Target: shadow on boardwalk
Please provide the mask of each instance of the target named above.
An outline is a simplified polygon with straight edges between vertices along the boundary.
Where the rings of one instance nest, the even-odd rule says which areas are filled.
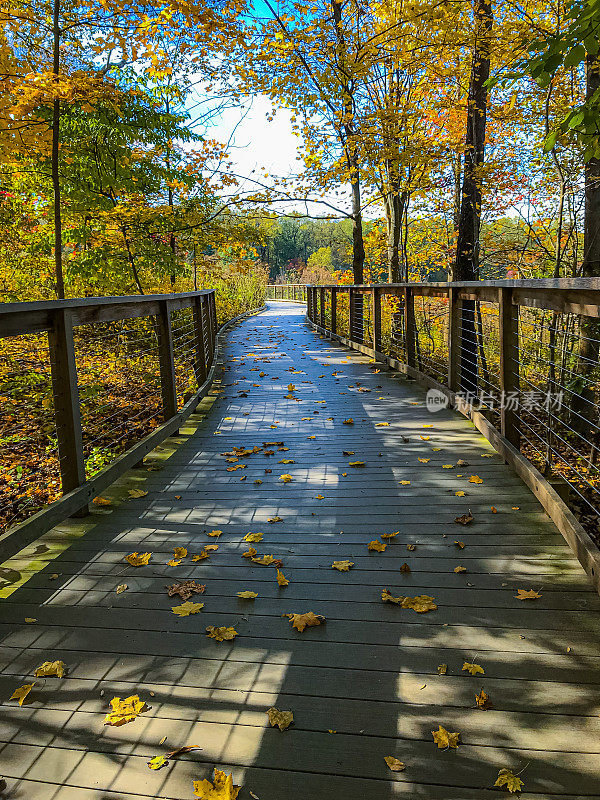
[[[210,777],[213,765],[233,771],[245,799],[252,793],[262,800],[389,800],[400,797],[439,800],[473,800],[487,796],[501,767],[520,772],[529,798],[599,797],[599,603],[580,568],[530,493],[465,419],[446,410],[431,416],[424,407],[422,390],[315,336],[304,324],[300,307],[270,302],[268,311],[241,324],[231,335],[221,397],[200,426],[157,471],[135,471],[149,495],[122,504],[45,566],[45,542],[1,567],[5,583],[31,578],[0,605],[1,662],[0,683],[0,770],[7,782],[2,797],[51,800],[122,800],[139,797],[192,798],[192,778]],[[187,577],[207,585],[202,613],[177,620],[164,586]],[[138,693],[151,707],[140,718],[117,729],[101,725],[110,698]],[[40,679],[22,709],[7,700],[43,660],[63,659],[69,668],[68,679]],[[280,589],[273,570],[242,559],[245,533],[261,531],[265,539],[254,547],[281,558],[289,586]],[[433,595],[439,609],[420,615],[380,601],[385,586],[396,595]],[[147,768],[149,757],[192,743],[202,748],[154,772]],[[326,616],[326,624],[297,634],[282,614],[310,611]],[[272,706],[294,712],[295,724],[285,733],[267,727],[265,710]],[[438,751],[430,733],[440,725],[462,734],[458,750]],[[245,468],[233,471],[221,452],[283,441],[238,462]],[[206,625],[234,626],[239,634],[234,643],[216,643],[203,635]],[[130,568],[122,558],[132,551],[153,552],[149,567]],[[369,552],[365,544],[383,534],[399,531],[384,553]],[[538,588],[542,598],[528,604],[515,600],[516,588]],[[192,562],[190,556],[216,540],[220,549],[205,561]],[[470,507],[476,523],[460,530],[452,519]],[[474,697],[482,688],[491,696],[491,710],[477,710]],[[390,754],[405,762],[405,771],[392,774],[383,760]],[[465,661],[479,663],[486,673],[472,678],[461,668]],[[190,551],[178,567],[167,566],[176,546]],[[331,569],[333,560],[354,561],[347,574]],[[259,593],[256,601],[242,602],[235,593],[248,589]],[[468,483],[471,474],[482,476],[482,485]],[[445,469],[462,458],[469,467]],[[215,528],[223,531],[218,539],[205,536]]]

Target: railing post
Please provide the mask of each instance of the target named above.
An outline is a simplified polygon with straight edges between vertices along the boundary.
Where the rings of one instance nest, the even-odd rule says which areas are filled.
[[[500,381],[501,399],[500,420],[501,432],[504,437],[518,449],[520,445],[520,434],[517,422],[517,414],[512,407],[512,402],[507,402],[508,396],[517,397],[519,389],[519,366],[518,309],[513,303],[513,289],[501,287],[499,291],[499,331],[500,353]]]
[[[214,361],[216,340],[217,328],[216,313],[215,294],[213,290],[207,297],[207,303],[209,323],[209,346],[210,350],[209,355],[209,364],[211,367]]]
[[[319,300],[320,308],[319,319],[319,323],[322,328],[326,328],[325,305],[325,288],[321,287],[319,290]]]
[[[85,483],[85,462],[83,452],[83,441],[78,384],[71,311],[67,308],[59,308],[54,312],[53,327],[48,333],[55,420],[57,435],[60,467],[63,495]]]
[[[414,297],[412,289],[405,287],[405,293],[404,316],[405,340],[405,347],[407,363],[410,367],[416,369],[415,339],[415,330]]]
[[[196,363],[195,367],[196,379],[199,387],[205,382],[207,376],[205,348],[204,343],[204,324],[203,305],[202,300],[203,296],[199,296],[194,299],[193,311],[195,334]]]
[[[334,286],[331,289],[331,332],[336,335],[337,332],[337,290]]]
[[[159,335],[158,340],[161,389],[164,421],[166,421],[177,414],[177,399],[172,329],[169,300],[161,300],[159,304],[158,327]]]
[[[354,291],[351,287],[349,290],[349,337],[350,341],[354,341],[354,337],[353,334],[356,322],[356,312],[355,295]]]
[[[458,392],[460,388],[460,332],[459,328],[460,310],[459,289],[451,287],[448,291],[448,386],[453,392]]]
[[[372,315],[373,337],[373,349],[377,352],[382,352],[381,329],[381,289],[373,287],[372,292]]]

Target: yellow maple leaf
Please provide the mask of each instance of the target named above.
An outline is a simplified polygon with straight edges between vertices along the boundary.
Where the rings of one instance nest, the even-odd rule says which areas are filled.
[[[128,490],[128,495],[132,498],[140,498],[145,497],[148,493],[149,492],[139,489],[130,489],[132,490]]]
[[[281,731],[285,731],[293,722],[293,711],[281,711],[274,707],[271,707],[266,711],[269,721],[271,727],[278,727]]]
[[[468,662],[464,662],[462,669],[462,671],[466,671],[473,676],[477,674],[485,674],[483,669],[480,665],[473,663]]]
[[[456,573],[463,573],[467,572],[467,568],[465,566],[459,565],[460,566],[456,566],[453,571]]]
[[[9,700],[18,700],[19,706],[22,706],[31,691],[35,686],[35,682],[30,684],[25,684],[15,689]]]
[[[133,695],[123,700],[119,697],[115,697],[109,702],[113,710],[105,716],[104,725],[119,726],[134,720],[138,715],[147,709],[146,703],[140,699],[138,695]]]
[[[216,551],[219,549],[219,545],[215,544],[209,544],[204,547],[204,551],[207,552]]]
[[[320,615],[316,615],[312,612],[306,612],[302,614],[287,614],[283,615],[290,619],[292,627],[296,629],[300,632],[304,631],[306,627],[318,626],[325,622],[325,617]]]
[[[386,539],[390,540],[394,538],[399,535],[399,531],[390,533],[382,534],[381,535],[381,539]]]
[[[349,570],[355,563],[348,560],[343,561],[336,561],[332,563],[332,568],[345,572]]]
[[[214,529],[216,530],[208,531],[207,530],[206,535],[215,538],[217,538],[222,534],[222,530]]]
[[[437,606],[434,601],[433,597],[426,595],[419,595],[414,597],[406,597],[402,600],[401,607],[405,609],[411,609],[419,613],[425,613],[437,609]]]
[[[531,600],[540,598],[542,595],[537,591],[532,589],[528,590],[521,589],[517,589],[518,594],[514,598],[521,600]]]
[[[465,543],[461,541],[455,540],[454,539],[454,544],[460,549],[464,549],[465,545]]]
[[[396,758],[392,756],[385,756],[384,759],[390,770],[395,772],[405,770],[405,764]]]
[[[115,590],[117,594],[121,594],[122,593],[128,589],[128,585],[126,584],[121,584],[116,587],[116,590]]]
[[[437,673],[442,676],[447,674],[447,664],[439,664],[437,668]]]
[[[388,602],[400,605],[404,599],[404,596],[393,596],[387,588],[383,588],[381,595],[382,602]]]
[[[184,547],[178,547],[174,548],[174,558],[181,559],[187,557],[188,553],[188,549]]]
[[[280,460],[276,463],[283,464],[292,464],[296,463],[296,461],[292,459],[284,459]]]
[[[227,640],[233,640],[238,634],[233,627],[227,627],[223,626],[219,627],[209,626],[206,629],[208,637],[220,642]]]
[[[195,603],[187,601],[179,606],[172,607],[172,612],[176,615],[183,617],[198,613],[204,606],[204,603]]]
[[[386,550],[387,544],[383,543],[378,540],[373,540],[367,544],[368,550],[373,551],[382,552]]]
[[[287,385],[289,386],[287,387],[289,392],[292,392],[296,389],[295,384],[291,383]]]
[[[273,523],[282,522],[284,518],[277,516],[274,517],[268,518],[267,521],[269,523]]]
[[[416,547],[417,546],[413,543],[410,543],[406,545],[408,551],[415,551]]]
[[[509,769],[504,768],[499,770],[498,777],[494,785],[496,787],[503,788],[501,787],[506,786],[507,790],[512,793],[516,793],[520,792],[524,784],[522,780]]]
[[[242,557],[247,558],[252,558],[256,556],[257,555],[257,551],[254,547],[250,547],[247,551],[242,554]]]
[[[49,661],[43,662],[34,672],[35,677],[48,677],[53,676],[63,678],[66,672],[66,664],[60,660],[51,662]]]
[[[428,458],[420,458],[419,456],[418,460],[419,462],[424,463],[429,463],[430,459]]]
[[[432,731],[432,734],[434,741],[440,749],[453,748],[457,748],[459,743],[458,740],[461,733],[448,731],[440,725],[438,731]]]
[[[125,557],[125,559],[131,566],[140,567],[138,566],[148,565],[152,555],[150,552],[144,553],[133,552]]]
[[[490,706],[490,699],[488,694],[482,688],[479,694],[478,693],[475,697],[477,707],[482,710],[487,710]]]
[[[456,491],[455,494],[455,496],[460,497],[464,497],[466,496],[466,492],[462,491]]]
[[[381,422],[375,424],[375,427],[385,427],[389,426],[389,422]]]
[[[483,481],[480,477],[476,475],[471,475],[468,480],[470,483],[479,484],[483,483]]]
[[[196,554],[192,556],[192,561],[196,562],[199,561],[203,560],[209,557],[209,553],[204,548],[200,554]]]
[[[177,566],[182,563],[181,559],[172,559],[167,562],[167,564],[170,566]]]
[[[255,543],[259,542],[264,538],[264,534],[260,532],[254,533],[247,533],[243,538],[244,541],[251,543]]]
[[[237,593],[237,596],[242,599],[254,599],[259,595],[255,592],[249,591],[241,591]]]
[[[280,475],[280,481],[281,479],[284,483],[288,483],[292,481],[293,479],[291,475],[289,474],[284,474]]]
[[[253,557],[251,558],[252,562],[265,566],[282,566],[282,561],[272,555],[266,555]]]
[[[365,466],[365,462],[361,461],[356,461],[352,462],[349,462],[349,466],[354,467],[361,467]]]
[[[100,506],[108,506],[112,505],[112,501],[109,499],[102,496],[97,496],[92,500],[93,505]]]
[[[398,483],[400,483],[400,485],[410,485],[411,483],[411,481],[409,480],[402,480]]]
[[[253,483],[259,485],[263,483],[264,482],[260,479],[257,479],[253,481]]]
[[[316,494],[316,499],[322,500],[323,498],[324,500],[324,496],[320,494],[318,494],[317,496]]]
[[[197,780],[193,781],[193,787],[194,795],[202,800],[236,800],[241,787],[233,785],[233,776],[215,768],[214,771],[213,783],[206,779],[199,781]]]
[[[288,585],[290,581],[289,580],[285,578],[284,574],[278,569],[277,572],[277,580],[279,587],[283,587]]]
[[[343,420],[343,424],[350,425],[354,424],[354,422],[353,418],[349,418],[345,420]]]

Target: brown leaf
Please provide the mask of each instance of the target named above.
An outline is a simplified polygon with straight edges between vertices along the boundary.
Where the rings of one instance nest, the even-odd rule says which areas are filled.
[[[454,520],[455,523],[460,524],[464,526],[471,524],[474,520],[474,518],[470,510],[461,516],[456,517]]]
[[[179,595],[183,601],[186,601],[195,594],[203,594],[207,585],[199,585],[193,580],[185,580],[165,587],[168,592],[168,596],[171,597]]]

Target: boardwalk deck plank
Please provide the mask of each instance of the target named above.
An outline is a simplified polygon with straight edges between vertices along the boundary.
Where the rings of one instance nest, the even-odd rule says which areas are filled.
[[[420,388],[315,335],[304,324],[301,307],[276,302],[232,331],[223,368],[222,392],[201,404],[196,432],[156,449],[143,469],[135,470],[109,490],[111,508],[97,508],[83,536],[71,522],[61,525],[0,566],[0,768],[11,796],[46,800],[191,799],[191,779],[210,777],[213,765],[229,769],[244,787],[239,799],[302,800],[472,800],[499,795],[491,788],[501,767],[521,771],[528,800],[600,798],[600,602],[576,560],[535,499],[470,423],[447,409],[430,415]],[[186,577],[207,585],[202,613],[176,619],[164,585]],[[138,692],[151,706],[141,719],[117,729],[101,725],[109,697]],[[70,669],[67,678],[38,680],[29,704],[20,708],[7,699],[43,660],[63,659]],[[249,546],[242,537],[253,530],[265,533],[256,549],[282,558],[289,587],[278,588],[273,568],[257,566],[240,556]],[[435,596],[438,610],[421,615],[380,602],[384,586],[399,594]],[[239,459],[244,468],[228,472],[223,451],[281,441],[288,449]],[[157,773],[147,769],[147,758],[186,743],[202,747]],[[207,561],[167,567],[175,547],[189,547],[190,554],[215,541],[220,547]],[[327,617],[326,625],[297,634],[281,614],[311,610]],[[272,705],[295,712],[295,725],[285,733],[267,727],[265,710]],[[438,751],[430,735],[439,723],[462,734],[458,751]],[[234,625],[239,634],[234,643],[215,643],[204,636],[205,625]],[[366,544],[384,532],[401,531],[383,554],[368,553]],[[148,567],[131,568],[122,557],[135,550],[154,554]],[[494,705],[485,713],[475,707],[474,696],[483,687]],[[383,759],[392,754],[407,764],[405,772],[391,774]],[[516,588],[537,589],[542,597],[526,603],[515,599]],[[486,671],[474,679],[461,670],[464,661],[477,661]],[[476,521],[466,529],[453,521],[470,508]],[[348,574],[331,569],[333,559],[356,562]],[[234,595],[245,588],[260,597],[246,604]],[[149,494],[130,500],[126,490],[138,485]],[[205,536],[214,527],[224,531],[217,540]],[[285,397],[290,382],[299,401]],[[349,467],[352,459],[364,461],[365,467]]]

